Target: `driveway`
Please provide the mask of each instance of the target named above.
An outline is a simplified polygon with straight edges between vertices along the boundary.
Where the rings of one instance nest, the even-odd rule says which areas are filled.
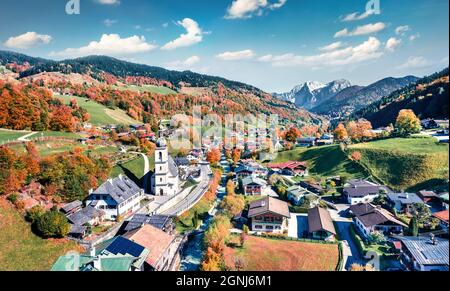
[[[348,270],[352,264],[357,263],[355,264],[365,265],[365,260],[360,253],[356,244],[353,239],[351,235],[350,229],[352,226],[353,221],[345,216],[350,205],[344,204],[335,204],[337,210],[330,210],[330,214],[332,218],[335,222],[340,241],[344,242],[343,243],[343,250],[345,261],[345,269]]]

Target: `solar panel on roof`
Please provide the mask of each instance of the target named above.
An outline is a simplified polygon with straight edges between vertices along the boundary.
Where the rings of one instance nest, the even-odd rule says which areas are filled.
[[[122,237],[118,237],[105,249],[109,252],[115,254],[129,254],[135,257],[139,257],[142,252],[144,251],[144,247],[141,246],[129,240]]]
[[[422,253],[426,259],[431,260],[437,260],[442,258],[442,254],[435,250],[423,250]]]

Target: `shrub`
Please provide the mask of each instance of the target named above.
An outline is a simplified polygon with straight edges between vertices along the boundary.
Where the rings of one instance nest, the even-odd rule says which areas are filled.
[[[14,204],[15,204],[18,199],[18,198],[17,194],[12,194],[7,197],[8,201],[9,201]]]
[[[70,229],[70,225],[66,217],[62,213],[55,211],[49,211],[39,216],[35,223],[36,229],[41,236],[45,238],[60,238],[65,237],[68,233]]]
[[[28,210],[25,217],[26,220],[31,223],[35,223],[45,212],[45,211],[41,206],[37,205]]]

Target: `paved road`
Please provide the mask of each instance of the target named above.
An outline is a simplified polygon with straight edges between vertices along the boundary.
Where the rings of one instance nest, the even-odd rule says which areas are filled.
[[[211,179],[209,175],[210,171],[209,165],[201,165],[201,181],[194,190],[190,193],[185,198],[175,205],[161,214],[165,215],[178,216],[184,211],[186,211],[196,204],[200,199],[204,195],[208,189]]]

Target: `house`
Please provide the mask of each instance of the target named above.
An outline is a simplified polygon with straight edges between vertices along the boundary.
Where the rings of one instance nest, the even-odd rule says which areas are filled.
[[[237,167],[234,172],[236,173],[237,177],[241,178],[242,179],[250,176],[254,174],[255,170],[254,168],[248,165],[241,165]]]
[[[424,202],[417,194],[413,193],[388,193],[387,195],[390,205],[395,208],[398,212],[406,213],[410,213],[412,209],[412,207],[416,204],[424,204]]]
[[[75,212],[69,212],[66,216],[71,226],[68,235],[72,237],[81,239],[85,237],[87,233],[88,229],[88,225],[95,226],[99,224],[103,221],[105,216],[105,212],[97,209],[91,206],[88,206],[84,208],[79,208],[79,210]]]
[[[83,205],[84,204],[80,201],[78,200],[67,204],[62,207],[61,208],[60,210],[63,214],[68,215],[72,214],[81,210]]]
[[[440,221],[440,225],[442,229],[447,230],[449,229],[449,210],[443,210],[445,211],[438,212],[433,214],[433,217],[437,218]]]
[[[156,144],[155,157],[155,171],[153,175],[151,181],[152,188],[152,193],[157,196],[174,196],[180,192],[180,180],[178,168],[173,158],[169,155],[166,140],[163,138],[159,138]]]
[[[308,211],[308,221],[309,233],[312,238],[321,240],[330,241],[334,241],[337,233],[335,228],[330,214],[328,210],[324,208],[319,207],[315,207]]]
[[[265,197],[264,199],[258,200],[250,203],[248,213],[248,219],[251,220],[251,230],[257,232],[262,232],[277,233],[281,234],[288,230],[288,221],[290,217],[289,207],[287,203],[278,199],[271,197]]]
[[[144,196],[144,191],[130,179],[124,175],[120,175],[114,179],[110,179],[104,183],[97,189],[94,191],[91,190],[89,195],[86,201],[86,205],[105,212],[105,218],[109,220],[116,220],[124,217],[136,212],[136,211],[140,209],[140,203]]]
[[[363,180],[350,180],[344,187],[343,192],[343,196],[350,205],[356,205],[362,203],[370,203],[382,193],[387,193],[391,191],[387,188],[371,182]]]
[[[363,236],[367,238],[375,232],[380,232],[386,234],[400,234],[404,231],[402,229],[407,227],[407,225],[395,218],[391,213],[386,210],[368,203],[363,204],[352,205],[350,208],[351,213],[355,216],[354,219],[354,223],[357,228]]]
[[[306,165],[307,164],[303,162],[287,161],[289,162],[281,163],[270,164],[269,163],[268,168],[274,171],[280,171],[282,175],[293,176],[307,176],[308,174],[308,170]]]
[[[323,188],[322,186],[318,184],[313,182],[301,181],[300,184],[300,186],[315,194],[319,195],[323,190]]]
[[[321,146],[330,145],[334,144],[334,136],[330,134],[324,134],[321,138],[316,141],[317,146]]]
[[[125,228],[126,232],[132,231],[140,228],[147,224],[168,233],[172,233],[175,228],[172,217],[163,215],[155,215],[135,214],[132,218],[127,224]]]
[[[304,188],[299,185],[294,185],[287,189],[287,194],[288,200],[292,202],[294,205],[298,206],[302,204],[304,200],[305,197],[309,195],[314,195],[313,193],[308,190]]]
[[[126,238],[119,236],[100,244],[99,248],[91,248],[88,253],[76,256],[69,254],[59,257],[51,269],[51,271],[111,271],[115,272],[124,271],[145,271],[145,261],[150,251],[138,244],[133,242]]]
[[[426,191],[422,190],[424,191],[419,191],[418,194],[419,198],[420,198],[426,203],[432,203],[436,202],[439,198],[435,192],[431,191]]]
[[[151,225],[147,224],[142,227],[125,234],[125,237],[150,251],[145,260],[145,262],[149,270],[160,271],[174,271],[180,259],[180,255],[182,240],[175,236],[165,232]]]
[[[316,145],[317,138],[315,137],[301,137],[303,138],[298,138],[297,142],[297,146],[300,147],[312,147]]]
[[[449,271],[449,243],[448,239],[444,239],[433,237],[429,238],[425,237],[400,237],[399,239],[402,244],[402,259],[411,271]]]
[[[423,129],[436,129],[440,128],[439,124],[433,119],[426,119],[421,121],[421,125]]]
[[[267,186],[267,185],[266,181],[260,178],[258,178],[254,176],[248,176],[242,180],[242,184],[244,189],[244,194],[247,196],[260,196],[262,195],[264,190]]]

